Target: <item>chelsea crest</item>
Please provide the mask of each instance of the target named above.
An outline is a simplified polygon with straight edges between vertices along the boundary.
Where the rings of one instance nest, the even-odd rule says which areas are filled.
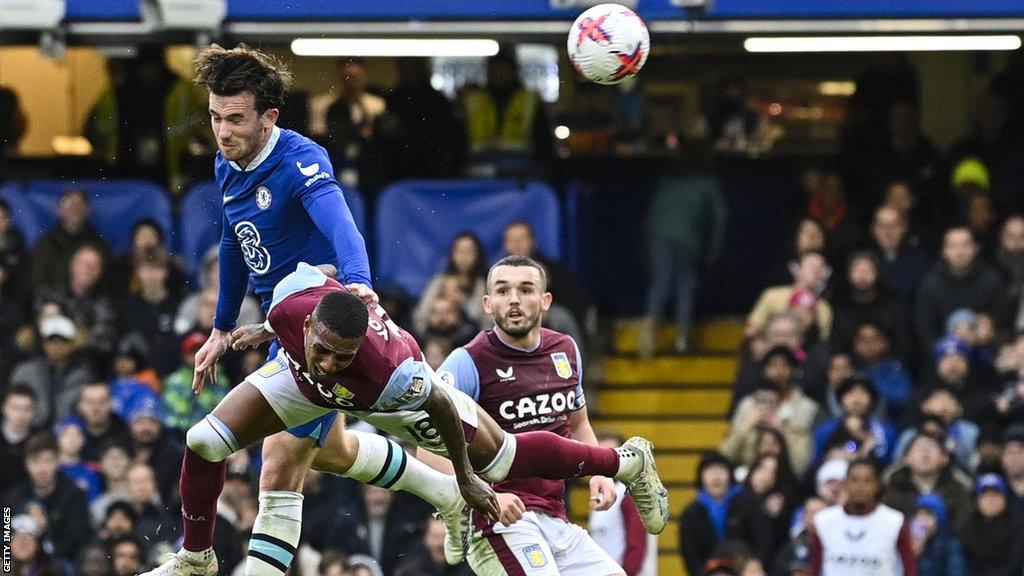
[[[270,190],[265,186],[259,186],[256,191],[256,202],[257,206],[260,210],[264,210],[268,209],[272,201],[272,196]]]

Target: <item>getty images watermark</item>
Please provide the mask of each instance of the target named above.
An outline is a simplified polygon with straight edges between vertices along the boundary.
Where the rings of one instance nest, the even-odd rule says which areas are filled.
[[[3,506],[3,555],[2,560],[4,573],[8,574],[12,572],[11,543],[12,536],[11,529],[11,507]]]

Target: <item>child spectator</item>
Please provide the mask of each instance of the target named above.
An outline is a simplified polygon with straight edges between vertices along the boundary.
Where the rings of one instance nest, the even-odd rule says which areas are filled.
[[[59,450],[60,470],[76,484],[87,496],[90,504],[100,495],[102,486],[102,479],[96,471],[82,461],[81,454],[85,444],[85,434],[84,427],[78,419],[72,417],[66,419],[56,426],[57,441]]]
[[[208,382],[198,395],[194,395],[191,389],[194,375],[195,355],[208,338],[207,334],[202,332],[192,332],[183,339],[181,351],[181,364],[178,370],[166,377],[164,393],[161,397],[165,409],[164,423],[168,431],[179,439],[183,439],[188,429],[212,411],[230,389],[231,383],[229,378],[222,370],[218,370],[216,382]]]

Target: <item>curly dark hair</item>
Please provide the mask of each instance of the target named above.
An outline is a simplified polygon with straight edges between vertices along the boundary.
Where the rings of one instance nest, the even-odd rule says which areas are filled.
[[[270,109],[283,107],[285,94],[292,80],[292,76],[286,65],[277,58],[243,44],[231,49],[225,49],[215,43],[200,52],[193,61],[197,84],[207,87],[214,95],[231,96],[247,92],[253,94],[257,111],[261,114]]]

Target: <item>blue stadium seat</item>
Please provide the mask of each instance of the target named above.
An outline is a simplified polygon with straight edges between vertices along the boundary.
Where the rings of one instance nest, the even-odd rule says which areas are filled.
[[[533,181],[483,179],[462,181],[406,181],[390,186],[381,193],[376,213],[377,260],[375,287],[398,286],[412,294],[419,294],[433,275],[440,271],[446,262],[449,245],[457,234],[464,231],[474,232],[483,240],[489,262],[501,256],[503,228],[512,220],[526,220],[535,229],[539,251],[555,260],[561,256],[561,220],[559,202],[553,190],[545,184]]]
[[[59,198],[69,189],[77,188],[83,191],[90,200],[92,207],[91,222],[110,245],[115,254],[127,253],[131,246],[131,227],[137,222],[146,218],[153,218],[170,236],[172,221],[171,209],[166,190],[150,182],[125,180],[121,181],[36,181],[23,184],[9,184],[0,190],[0,196],[11,204],[14,223],[24,234],[27,244],[31,246],[57,223]]]
[[[180,253],[185,263],[188,274],[193,278],[198,278],[203,256],[207,250],[218,242],[221,234],[222,200],[215,181],[207,181],[192,186],[185,195],[181,205],[176,234],[177,240],[175,247]],[[366,211],[364,197],[356,190],[346,190],[344,195],[358,229],[365,234],[366,226]]]

